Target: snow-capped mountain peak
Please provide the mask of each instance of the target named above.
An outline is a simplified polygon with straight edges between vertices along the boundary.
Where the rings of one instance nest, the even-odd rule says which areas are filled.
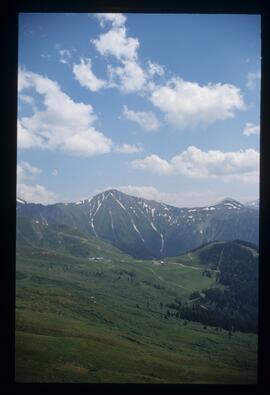
[[[204,207],[193,207],[180,208],[150,200],[128,195],[115,189],[110,189],[95,195],[91,200],[87,199],[80,202],[66,205],[58,204],[45,206],[32,204],[23,204],[18,201],[19,210],[16,212],[20,215],[29,216],[44,223],[60,223],[75,227],[93,236],[107,240],[125,252],[140,258],[148,258],[178,255],[207,242],[215,240],[231,240],[238,239],[258,243],[258,212],[231,198],[227,198],[217,204]]]

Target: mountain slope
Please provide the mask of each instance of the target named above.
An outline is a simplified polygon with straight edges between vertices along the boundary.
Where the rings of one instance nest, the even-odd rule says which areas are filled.
[[[258,310],[258,248],[253,244],[241,241],[232,241],[228,242],[216,242],[205,245],[187,254],[187,262],[205,267],[204,275],[217,280],[210,288],[201,289],[201,292],[195,292],[190,295],[190,302],[181,309],[181,316],[189,320],[201,322],[204,324],[223,328],[229,330],[233,329],[248,332],[257,332]],[[177,261],[182,262],[185,256],[176,258],[170,258],[170,261]]]
[[[257,199],[246,203],[246,206],[250,208],[252,208],[258,210],[259,210],[259,199]]]
[[[36,249],[47,251],[48,250],[63,254],[69,254],[76,257],[87,258],[97,258],[100,260],[103,258],[128,258],[125,254],[109,243],[88,235],[86,235],[79,230],[65,225],[54,224],[46,225],[37,220],[18,216],[17,219],[16,236],[17,252],[22,253],[20,252],[28,253]]]
[[[239,239],[258,244],[258,212],[232,199],[226,199],[218,204],[209,207],[179,208],[161,203],[127,195],[116,190],[109,190],[95,196],[90,200],[85,200],[77,203],[57,204],[45,206],[38,204],[30,204],[17,202],[17,214],[27,216],[45,223],[65,224],[77,228],[90,235],[109,241],[125,252],[139,258],[159,258],[169,256],[176,256],[205,243],[216,240],[230,240]]]

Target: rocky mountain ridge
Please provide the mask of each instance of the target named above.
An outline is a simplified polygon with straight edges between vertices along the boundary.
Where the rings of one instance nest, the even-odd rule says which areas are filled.
[[[89,235],[109,241],[123,251],[138,258],[158,258],[178,255],[205,243],[215,240],[222,240],[226,241],[238,239],[258,244],[258,211],[243,204],[233,199],[227,198],[217,204],[205,207],[180,208],[157,202],[128,195],[115,189],[111,189],[98,194],[91,199],[87,199],[76,203],[60,203],[46,206],[39,204],[28,203],[17,199],[17,215],[29,217],[46,224],[64,224],[78,229]]]

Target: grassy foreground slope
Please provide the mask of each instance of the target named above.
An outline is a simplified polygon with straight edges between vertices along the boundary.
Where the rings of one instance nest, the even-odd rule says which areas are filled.
[[[209,287],[215,280],[201,274],[205,267],[187,265],[189,257],[185,256],[175,261],[162,264],[158,261],[139,261],[114,252],[98,261],[40,248],[17,249],[16,358],[16,382],[66,382],[183,383],[256,383],[256,375],[257,335],[235,332],[231,338],[226,331],[208,327],[205,330],[202,324],[183,320],[166,314],[171,309],[165,305],[177,301],[188,302],[188,296],[191,292]]]

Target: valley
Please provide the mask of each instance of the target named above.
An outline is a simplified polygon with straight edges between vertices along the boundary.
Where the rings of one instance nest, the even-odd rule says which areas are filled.
[[[148,383],[256,383],[257,332],[233,330],[204,322],[207,317],[186,317],[187,312],[197,302],[191,295],[206,289],[230,289],[218,282],[217,275],[221,272],[215,265],[220,261],[220,251],[225,250],[231,251],[231,243],[213,242],[177,257],[143,260],[134,258],[117,249],[109,243],[84,234],[76,229],[61,225],[45,225],[33,219],[17,217],[16,344],[16,382],[80,382],[99,383],[103,382]],[[239,251],[249,252],[256,258],[256,248],[252,245],[235,242],[233,247],[240,258]],[[211,300],[196,300],[207,309],[214,308]]]

